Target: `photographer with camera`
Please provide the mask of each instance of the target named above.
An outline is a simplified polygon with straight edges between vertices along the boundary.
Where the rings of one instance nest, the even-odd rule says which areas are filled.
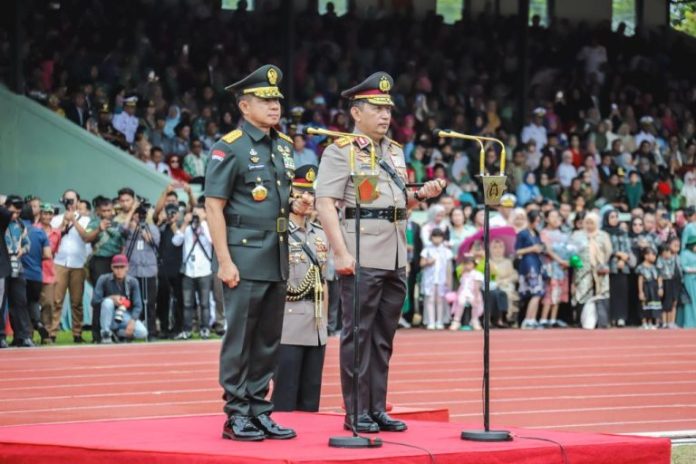
[[[210,298],[213,285],[212,262],[212,241],[204,207],[196,206],[191,214],[186,215],[182,229],[178,230],[171,241],[175,245],[183,245],[183,261],[182,265],[183,281],[184,325],[183,330],[175,339],[187,339],[191,337],[193,315],[196,308],[196,299],[201,307],[200,324],[200,335],[202,339],[208,339],[210,335]]]
[[[27,229],[19,218],[20,212],[24,206],[22,198],[16,195],[8,195],[4,204],[11,214],[11,218],[4,236],[9,255],[10,267],[10,273],[6,280],[6,289],[10,323],[14,332],[12,346],[23,347],[33,347],[31,322],[27,299],[27,285],[23,270],[22,261],[22,256],[30,251],[30,243]]]
[[[111,272],[111,261],[114,256],[121,253],[125,242],[125,229],[113,222],[114,209],[112,200],[98,195],[92,202],[97,215],[90,222],[87,228],[87,241],[92,244],[92,253],[88,265],[90,283],[94,288],[99,277]],[[101,339],[100,317],[100,306],[92,306],[92,329],[93,339],[97,344]]]
[[[158,249],[160,241],[160,231],[155,225],[148,223],[147,219],[151,205],[145,198],[139,198],[134,200],[130,209],[124,208],[128,211],[125,215],[124,220],[121,226],[125,233],[126,239],[125,249],[129,264],[129,275],[135,277],[139,283],[144,309],[143,313],[149,335],[148,340],[152,341],[157,339],[156,309],[158,264],[159,258]],[[129,196],[121,193],[124,189],[118,192],[123,209],[124,205],[123,198]]]
[[[174,244],[173,239],[183,228],[178,201],[167,203],[163,210],[165,215],[164,221],[160,226],[160,232],[161,236],[159,248],[159,254],[162,260],[159,269],[157,309],[161,332],[167,332],[168,337],[179,334],[183,329],[183,310],[182,277],[180,270],[182,263],[182,243]]]
[[[172,183],[167,186],[158,199],[155,205],[153,216],[158,225],[162,225],[168,222],[166,218],[162,216],[165,207],[171,205],[179,207],[179,196],[176,191],[178,183]],[[196,206],[197,202],[190,185],[184,184],[182,188],[189,198],[186,207],[186,212],[190,212]]]
[[[5,234],[8,228],[12,218],[12,214],[3,204],[4,202],[0,200],[0,349],[9,347],[6,340],[4,304],[6,292],[6,279],[11,275],[11,270],[9,250],[6,243]]]
[[[65,208],[65,213],[53,217],[51,227],[60,231],[61,239],[59,247],[54,259],[56,277],[55,296],[55,308],[62,309],[66,291],[69,290],[71,307],[73,339],[75,343],[83,343],[82,334],[83,311],[82,302],[84,288],[85,272],[84,267],[88,254],[86,245],[87,239],[87,233],[86,229],[90,221],[89,217],[80,215],[78,211],[79,194],[75,190],[69,189],[64,192],[61,201]]]
[[[125,255],[120,254],[113,257],[111,261],[111,273],[103,275],[98,279],[93,294],[92,305],[100,307],[100,324],[102,328],[101,335],[102,343],[111,343],[117,337],[129,339],[145,339],[148,334],[146,327],[139,319],[143,309],[143,303],[141,298],[139,284],[137,279],[128,275],[129,269],[128,260]]]

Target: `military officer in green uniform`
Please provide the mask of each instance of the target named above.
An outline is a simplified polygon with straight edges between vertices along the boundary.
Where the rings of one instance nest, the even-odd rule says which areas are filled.
[[[353,350],[357,341],[359,351],[358,424],[353,424],[349,415],[343,426],[348,429],[355,425],[358,432],[403,431],[408,427],[401,421],[395,420],[386,413],[387,380],[393,340],[406,294],[406,238],[407,206],[421,200],[438,196],[444,186],[438,181],[429,181],[415,193],[406,189],[406,166],[401,146],[387,137],[393,104],[390,92],[394,80],[385,72],[377,72],[355,87],[342,92],[342,96],[350,100],[350,113],[355,125],[354,136],[339,138],[323,152],[316,187],[317,211],[335,257],[335,269],[340,276],[341,300],[344,308],[340,350],[341,379],[343,396],[347,411],[352,411]],[[361,309],[361,320],[353,321],[353,306],[356,245],[355,221],[356,209],[356,182],[360,193],[361,204],[359,305]],[[374,185],[352,173],[375,173],[377,177]],[[353,340],[354,323],[359,325],[359,340]],[[339,221],[336,205],[343,209],[343,220]],[[376,160],[370,155],[374,149]]]
[[[224,409],[228,417],[223,430],[223,438],[245,441],[257,441],[265,438],[286,439],[297,436],[293,430],[279,426],[269,417],[274,407],[266,397],[276,364],[281,332],[288,271],[287,222],[290,206],[291,181],[294,176],[291,138],[274,129],[281,115],[279,84],[282,78],[281,70],[272,65],[266,65],[226,88],[235,94],[243,119],[240,128],[225,135],[211,147],[211,156],[205,179],[206,209],[215,251],[218,276],[224,284],[224,303],[227,331],[222,341],[220,360],[220,381],[226,403]],[[293,206],[301,212],[303,200],[293,201]]]
[[[273,403],[276,411],[301,411],[316,412],[319,408],[322,375],[327,335],[328,293],[324,276],[329,249],[327,240],[320,225],[310,221],[313,210],[308,209],[304,214],[290,213],[288,245],[290,265],[278,367],[274,379]],[[316,179],[317,165],[303,165],[297,169],[293,183],[293,193],[298,196],[303,192],[313,192],[313,183]]]

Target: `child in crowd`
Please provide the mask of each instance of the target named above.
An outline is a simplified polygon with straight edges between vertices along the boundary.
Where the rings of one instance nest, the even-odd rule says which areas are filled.
[[[681,295],[682,281],[682,273],[678,257],[680,249],[680,239],[674,238],[662,245],[660,255],[656,264],[660,277],[662,278],[664,291],[662,301],[662,322],[661,326],[664,328],[677,328],[675,321],[677,306]]]
[[[484,279],[483,273],[475,269],[476,263],[473,255],[468,254],[463,257],[462,262],[463,268],[456,300],[453,305],[452,310],[453,319],[449,330],[471,330],[472,327],[476,330],[481,330],[479,319],[483,312],[483,303],[482,290]]]
[[[519,303],[519,296],[517,292],[516,287],[519,277],[517,272],[514,268],[513,261],[505,253],[506,249],[503,241],[499,239],[493,239],[490,246],[491,258],[491,273],[495,275],[495,282],[498,289],[506,294],[508,303],[507,316],[507,322],[512,324],[516,323],[519,310],[518,301]]]
[[[448,305],[446,301],[445,296],[452,283],[452,267],[453,255],[451,249],[444,243],[445,235],[443,229],[435,228],[430,233],[430,243],[422,250],[420,262],[422,273],[421,291],[424,295],[425,305],[424,323],[428,330],[442,330],[446,321]]]
[[[635,270],[638,277],[638,284],[639,298],[642,308],[642,329],[653,329],[657,328],[657,324],[661,319],[663,288],[663,280],[655,264],[657,257],[656,251],[652,247],[648,247],[643,250],[643,261]]]

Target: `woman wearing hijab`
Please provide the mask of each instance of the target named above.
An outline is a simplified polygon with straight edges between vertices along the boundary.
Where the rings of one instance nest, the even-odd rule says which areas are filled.
[[[541,193],[536,183],[536,177],[534,172],[528,171],[524,176],[524,181],[517,189],[516,193],[518,205],[523,206],[532,201],[537,201],[542,199]]]
[[[604,214],[601,229],[609,235],[613,252],[609,261],[610,313],[611,324],[624,328],[628,319],[629,303],[629,281],[632,269],[636,264],[636,258],[632,251],[631,242],[627,231],[621,228],[618,211],[611,209]]]
[[[610,293],[609,264],[612,254],[612,247],[611,240],[608,234],[599,228],[599,216],[594,213],[588,213],[585,217],[582,230],[578,230],[572,234],[570,241],[576,248],[577,254],[582,262],[582,267],[574,271],[573,280],[572,302],[576,306],[582,306],[594,299],[598,309],[598,327],[607,327],[609,322],[604,316],[608,314],[608,307]]]
[[[428,221],[421,227],[421,238],[424,247],[431,244],[430,238],[432,231],[436,228],[441,229],[445,234],[445,242],[448,246],[450,237],[449,227],[449,223],[446,217],[445,209],[442,205],[434,204],[428,209]]]
[[[175,105],[170,106],[168,114],[165,122],[165,126],[163,131],[166,136],[173,139],[175,136],[175,129],[179,123],[181,118],[181,112],[179,107]]]
[[[684,183],[680,193],[684,200],[684,207],[696,207],[696,174],[692,171],[688,171],[684,176]]]
[[[696,234],[689,234],[685,239],[685,247],[680,254],[680,259],[684,275],[684,285],[689,297],[689,302],[685,304],[679,318],[680,325],[684,328],[696,328]]]

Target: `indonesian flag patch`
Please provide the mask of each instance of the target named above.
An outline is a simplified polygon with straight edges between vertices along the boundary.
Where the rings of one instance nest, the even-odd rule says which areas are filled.
[[[224,151],[215,149],[217,150],[215,150],[212,151],[211,158],[219,161],[223,161],[226,156],[226,154]]]

